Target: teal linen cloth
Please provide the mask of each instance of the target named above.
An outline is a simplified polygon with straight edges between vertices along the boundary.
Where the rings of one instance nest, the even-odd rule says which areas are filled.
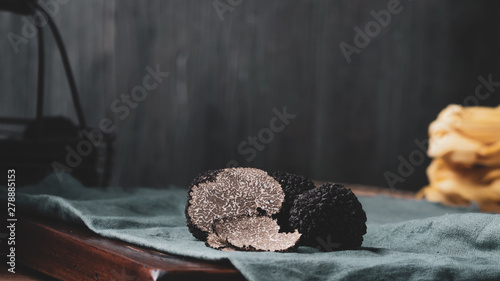
[[[18,189],[16,197],[17,208],[60,220],[85,225],[97,234],[156,249],[167,253],[213,261],[228,259],[248,280],[288,280],[453,280],[500,280],[500,215],[476,213],[472,208],[451,208],[429,202],[397,199],[386,197],[359,197],[368,217],[368,228],[361,250],[330,252],[321,252],[314,248],[302,247],[295,253],[245,252],[223,252],[209,248],[192,236],[185,225],[184,209],[187,197],[187,190],[178,188],[160,189],[139,188],[131,190],[116,188],[97,189],[85,187],[67,175],[60,181],[52,174],[38,185]]]

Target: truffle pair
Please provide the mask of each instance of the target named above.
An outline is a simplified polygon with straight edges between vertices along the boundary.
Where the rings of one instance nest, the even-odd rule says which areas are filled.
[[[323,250],[352,249],[360,246],[366,231],[366,216],[356,196],[348,189],[338,184],[326,183],[319,187],[315,187],[313,182],[302,176],[281,172],[269,173],[255,168],[230,168],[203,172],[191,184],[185,213],[189,230],[199,240],[206,241],[207,246],[217,249],[226,250],[275,251],[281,252],[294,250],[298,245],[313,246]]]

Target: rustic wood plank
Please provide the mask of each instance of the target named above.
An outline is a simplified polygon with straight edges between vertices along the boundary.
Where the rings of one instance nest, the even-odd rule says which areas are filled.
[[[229,264],[216,264],[167,254],[99,236],[89,230],[82,227],[43,219],[24,216],[18,220],[17,238],[18,250],[17,254],[19,261],[26,266],[58,279],[79,281],[86,280],[206,280],[245,280],[241,274]]]
[[[0,268],[0,280],[5,281],[53,281],[58,280],[44,274],[22,265],[16,265],[15,273],[8,272],[6,266],[2,265]]]
[[[383,195],[395,198],[404,199],[411,199],[415,200],[415,192],[410,191],[393,189],[378,187],[369,186],[356,184],[346,184],[346,187],[351,188],[352,192],[358,196],[372,196]]]

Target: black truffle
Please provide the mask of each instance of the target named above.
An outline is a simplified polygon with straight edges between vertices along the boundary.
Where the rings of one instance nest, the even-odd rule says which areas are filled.
[[[291,227],[289,223],[290,213],[294,200],[302,193],[311,189],[315,187],[314,183],[310,180],[304,176],[280,171],[278,171],[271,174],[270,175],[279,182],[285,193],[285,201],[280,212],[273,217],[277,219],[277,221],[280,226],[280,232],[293,232],[295,229]]]
[[[188,198],[186,206],[185,213],[187,220],[186,224],[189,230],[193,235],[196,238],[200,240],[205,240],[207,236],[207,233],[203,231],[194,225],[191,221],[190,216],[188,212],[191,206],[192,197],[191,196],[191,190],[193,186],[197,186],[202,183],[211,182],[215,182],[217,174],[222,170],[219,169],[217,170],[211,170],[205,171],[201,173],[195,178],[193,180],[190,186],[190,190],[188,193]]]
[[[280,227],[275,220],[267,216],[249,216],[243,215],[243,216],[223,218],[215,221],[213,225],[213,233],[210,234],[206,244],[211,247],[218,249],[234,249],[246,251],[262,251],[285,252],[295,249],[301,236],[296,230],[294,233],[279,233]],[[215,235],[218,238],[211,237]]]
[[[351,190],[339,184],[330,183],[326,183],[318,187],[310,190],[302,194],[295,200],[290,212],[290,225],[302,234],[300,245],[315,247],[323,251],[341,250],[358,248],[362,244],[363,236],[366,232],[366,216],[361,204]]]
[[[192,181],[191,186],[197,185],[203,183],[210,182],[214,182],[216,179],[217,174],[223,170],[219,169],[216,169],[218,170],[208,170],[201,173]]]
[[[263,214],[270,216],[277,213],[281,208],[285,195],[281,187],[278,182],[264,171],[253,168],[230,168],[222,170],[208,171],[200,174],[193,182],[190,188],[185,212],[187,220],[187,225],[193,236],[200,240],[205,241],[207,237],[212,231],[212,225],[215,220],[227,217],[235,217],[243,215],[256,215]]]
[[[236,251],[236,249],[225,240],[218,236],[215,232],[211,232],[207,237],[206,242],[205,240],[205,245],[212,248],[223,251]]]

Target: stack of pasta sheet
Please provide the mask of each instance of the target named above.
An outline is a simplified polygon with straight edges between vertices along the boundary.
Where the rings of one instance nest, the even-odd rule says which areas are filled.
[[[429,146],[428,155],[434,158],[427,171],[430,184],[419,192],[417,196],[435,202],[440,202],[451,205],[468,205],[472,203],[478,204],[482,211],[500,213],[500,106],[495,108],[481,107],[462,107],[458,105],[450,105],[441,112],[436,120],[429,126]]]

